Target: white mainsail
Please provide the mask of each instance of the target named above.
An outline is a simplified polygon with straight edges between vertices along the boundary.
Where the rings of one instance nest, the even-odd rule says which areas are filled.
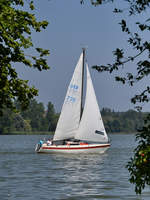
[[[86,93],[85,104],[83,112],[82,117],[79,128],[76,135],[75,136],[76,139],[85,140],[95,142],[108,142],[108,138],[106,133],[102,119],[96,97],[92,82],[88,67],[88,65],[86,65],[87,73],[87,86]]]
[[[82,68],[83,62],[83,53],[81,53],[81,55],[77,64],[71,80],[68,88],[64,103],[62,109],[56,129],[53,140],[61,140],[69,138],[74,137],[75,133],[79,126],[80,117],[81,109],[81,96],[82,80],[83,66]]]

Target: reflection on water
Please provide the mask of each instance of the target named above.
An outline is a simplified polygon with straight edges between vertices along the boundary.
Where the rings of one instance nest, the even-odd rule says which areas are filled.
[[[78,200],[82,199],[93,200],[99,199],[103,200],[105,199],[112,200],[142,200],[140,199],[148,200],[150,195],[150,191],[145,191],[142,197],[136,196],[134,192],[133,187],[128,181],[128,170],[124,167],[132,154],[132,150],[135,144],[133,135],[111,135],[112,141],[112,146],[106,153],[102,154],[48,154],[36,154],[34,151],[35,144],[40,138],[40,136],[0,136],[0,199],[3,200],[53,200],[57,199],[66,200]]]

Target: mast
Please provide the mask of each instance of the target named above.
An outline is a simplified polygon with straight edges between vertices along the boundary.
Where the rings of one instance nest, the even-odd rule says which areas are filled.
[[[82,49],[83,53],[83,57],[82,70],[82,82],[81,95],[81,106],[80,119],[81,120],[83,109],[83,94],[84,80],[84,72],[85,58],[85,50],[87,49],[83,48]]]

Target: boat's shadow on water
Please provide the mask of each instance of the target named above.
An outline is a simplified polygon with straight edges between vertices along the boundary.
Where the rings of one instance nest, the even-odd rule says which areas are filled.
[[[58,166],[64,170],[70,171],[71,170],[75,171],[77,173],[78,169],[80,173],[80,170],[85,171],[85,173],[87,173],[87,169],[91,169],[91,170],[103,167],[105,160],[107,160],[108,154],[106,151],[104,154],[93,153],[87,154],[72,154],[74,153],[68,154],[63,154],[65,153],[60,154],[54,153],[56,154],[47,155],[49,158],[49,156],[51,157],[51,161],[55,163]]]
[[[95,160],[103,160],[104,157],[105,159],[108,155],[108,153],[106,153],[110,150],[105,151],[107,152],[101,153],[85,153],[87,152],[83,153],[55,153],[45,154],[41,154],[39,155],[46,156],[50,156],[51,158],[58,159],[66,159],[71,161],[72,160],[88,160],[86,161]]]

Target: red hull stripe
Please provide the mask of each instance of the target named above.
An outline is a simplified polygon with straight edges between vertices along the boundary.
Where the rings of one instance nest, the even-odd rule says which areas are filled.
[[[98,148],[103,148],[108,147],[111,145],[110,144],[99,146],[82,147],[75,147],[77,148],[73,147],[68,146],[70,147],[42,147],[42,149],[53,150],[57,150],[55,149],[60,150],[80,150],[85,149]]]

